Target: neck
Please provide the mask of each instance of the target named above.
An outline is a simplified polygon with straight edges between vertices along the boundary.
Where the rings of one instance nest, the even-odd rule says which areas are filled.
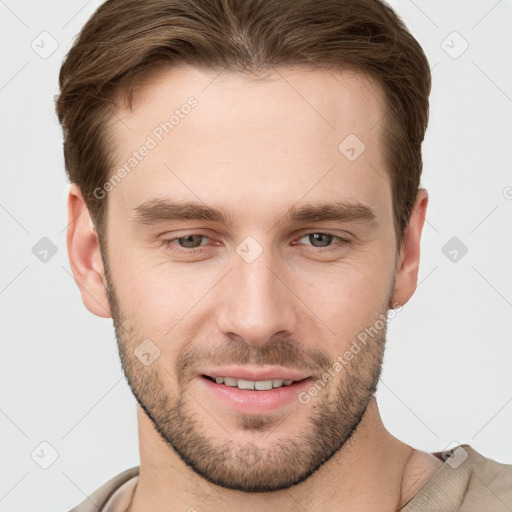
[[[140,474],[129,512],[141,512],[147,510],[173,511],[184,510],[207,512],[221,510],[228,512],[243,510],[249,512],[262,512],[271,509],[287,512],[296,511],[298,507],[310,512],[338,510],[386,512],[399,510],[438,465],[431,466],[431,470],[422,480],[418,478],[417,464],[413,472],[407,470],[416,451],[387,432],[381,420],[377,404],[373,397],[359,426],[350,439],[336,454],[305,481],[288,489],[269,493],[248,493],[222,488],[209,483],[184,464],[179,457],[160,437],[143,411],[138,406],[138,417],[140,452]]]

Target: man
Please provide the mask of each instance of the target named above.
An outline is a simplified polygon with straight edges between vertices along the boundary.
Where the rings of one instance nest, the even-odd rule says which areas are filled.
[[[512,508],[512,467],[486,458],[466,444],[436,454],[414,449],[388,433],[381,420],[375,397],[384,352],[387,315],[410,300],[417,282],[421,235],[429,197],[421,186],[421,147],[428,120],[429,66],[423,51],[390,8],[376,0],[302,0],[108,0],[88,21],[62,65],[57,113],[64,130],[65,165],[70,177],[68,247],[72,270],[87,308],[96,315],[113,318],[123,370],[138,402],[140,465],[117,475],[85,500],[75,511],[327,511],[507,510]]]

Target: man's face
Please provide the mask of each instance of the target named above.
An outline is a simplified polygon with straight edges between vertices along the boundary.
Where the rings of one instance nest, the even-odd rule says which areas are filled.
[[[385,337],[381,319],[389,307],[393,289],[396,259],[390,182],[384,165],[382,141],[383,114],[381,90],[357,73],[281,69],[269,78],[256,81],[231,73],[215,75],[184,67],[168,71],[137,95],[133,110],[119,110],[113,120],[115,172],[145,143],[152,148],[108,194],[108,235],[104,249],[110,306],[123,365],[131,389],[158,432],[191,468],[214,484],[251,492],[278,490],[303,481],[339,450],[357,427],[375,391],[381,368]],[[348,362],[343,354],[353,349],[356,336],[373,326],[373,333]],[[173,206],[188,202],[224,212],[224,218],[197,213],[197,208]],[[178,109],[179,120],[169,133],[156,129]],[[337,360],[343,363],[328,378],[324,374]],[[198,102],[191,108],[181,108],[191,96]],[[215,381],[215,377],[229,377],[224,383]],[[239,389],[254,384],[262,389]],[[317,393],[308,391],[316,384]]]

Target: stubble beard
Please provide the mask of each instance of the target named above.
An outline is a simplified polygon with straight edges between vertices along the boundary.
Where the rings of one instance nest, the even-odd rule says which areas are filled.
[[[236,436],[230,436],[233,426],[222,429],[222,417],[216,417],[213,423],[217,430],[213,435],[205,426],[205,409],[199,405],[187,389],[195,366],[201,361],[211,360],[209,351],[190,345],[178,356],[174,375],[164,376],[167,382],[172,381],[177,389],[171,398],[162,378],[163,369],[155,363],[149,366],[143,365],[134,354],[134,350],[144,337],[138,333],[137,326],[128,324],[126,315],[121,308],[108,268],[104,262],[107,293],[116,334],[121,362],[128,383],[137,401],[164,442],[196,473],[211,483],[226,488],[252,493],[270,492],[285,489],[302,482],[308,478],[348,443],[359,425],[376,390],[381,373],[385,342],[386,327],[365,344],[353,358],[307,405],[298,403],[296,407],[310,407],[310,412],[305,425],[292,437],[278,437],[279,421],[294,421],[286,417],[277,421],[275,415],[255,414],[239,414],[235,416]],[[240,342],[228,344],[223,354],[217,353],[217,359],[241,364],[251,362],[287,365],[287,361],[304,361],[304,353],[297,351],[297,345],[288,339],[279,338],[258,349],[251,348]],[[307,361],[325,370],[334,363],[326,352],[315,349],[308,353]],[[276,438],[270,445],[264,438],[271,435]]]

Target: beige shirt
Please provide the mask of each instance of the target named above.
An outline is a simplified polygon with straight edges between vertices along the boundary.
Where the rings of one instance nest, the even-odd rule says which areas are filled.
[[[502,464],[483,456],[468,445],[462,444],[448,452],[436,452],[432,454],[445,461],[415,495],[399,512],[512,512],[512,465]],[[70,512],[126,512],[129,505],[138,480],[139,465],[123,472],[111,479]]]

